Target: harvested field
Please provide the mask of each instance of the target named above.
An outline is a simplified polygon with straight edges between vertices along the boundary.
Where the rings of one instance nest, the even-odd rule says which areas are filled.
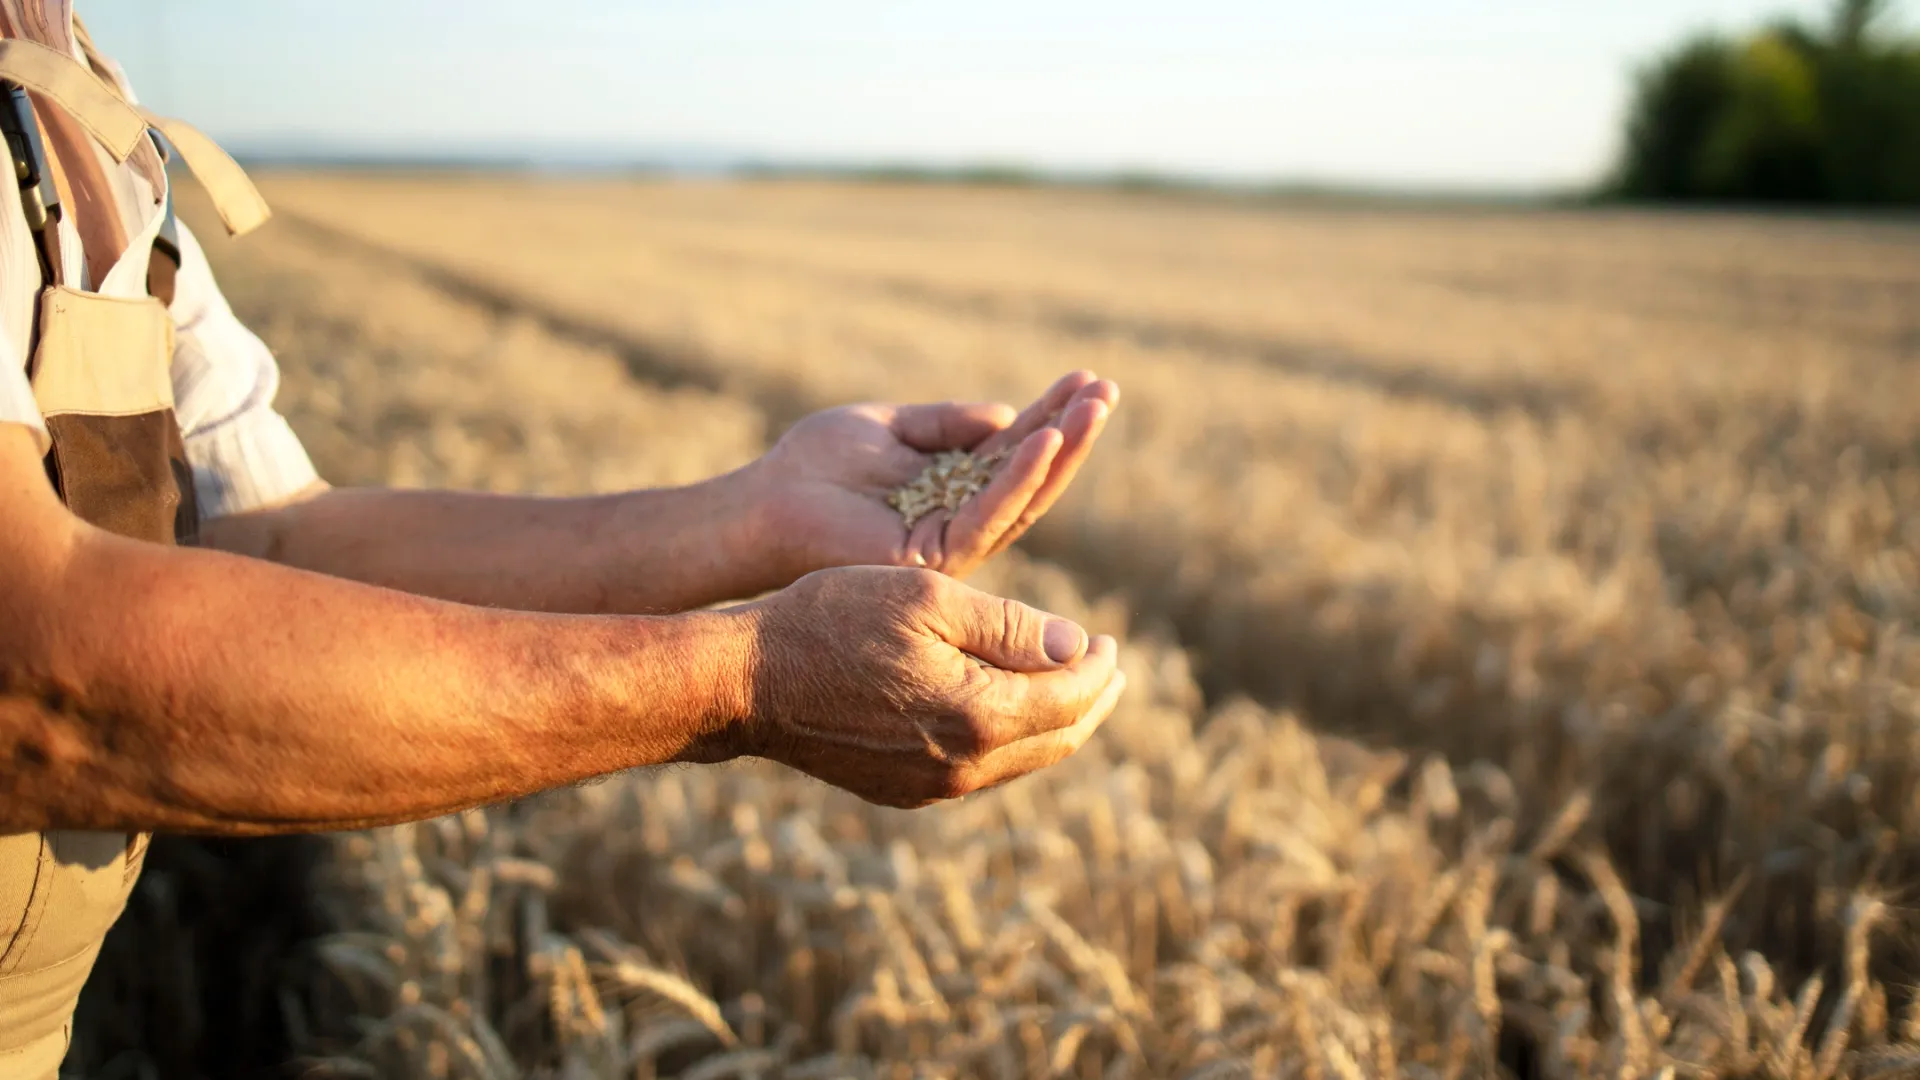
[[[1131,690],[1105,731],[1072,762],[1001,791],[915,814],[884,811],[765,765],[657,771],[332,844],[317,891],[329,935],[279,982],[279,1011],[297,1051],[337,1075],[739,1077],[1920,1076],[1920,970],[1909,904],[1920,859],[1920,225],[1721,216],[1282,208],[1046,191],[280,175],[264,185],[280,217],[254,239],[209,244],[233,304],[283,358],[282,406],[333,481],[561,492],[687,481],[747,461],[797,415],[846,400],[990,396],[1025,402],[1059,372],[1086,365],[1120,381],[1127,396],[1074,494],[978,583],[1122,634]]]

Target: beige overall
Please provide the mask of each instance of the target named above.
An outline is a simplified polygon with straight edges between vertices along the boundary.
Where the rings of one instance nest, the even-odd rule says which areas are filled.
[[[173,325],[168,310],[175,266],[154,244],[165,215],[156,213],[144,234],[125,237],[118,221],[76,220],[82,235],[104,229],[119,256],[100,278],[137,274],[148,295],[122,299],[75,287],[79,272],[51,260],[55,279],[42,287],[28,374],[53,445],[45,464],[56,489],[71,512],[102,529],[153,543],[191,543],[197,526],[191,477],[172,404]],[[69,1046],[73,1009],[107,931],[119,916],[140,870],[148,835],[60,830],[0,836],[0,1080],[53,1078]],[[121,99],[80,30],[80,38],[93,67],[27,40],[0,40],[0,77],[31,90],[63,206],[70,214],[113,204],[97,154],[73,152],[78,138],[92,138],[116,163],[125,161],[151,126],[160,129],[201,178],[232,231],[240,232],[265,219],[264,204],[229,159],[192,129],[138,111]]]

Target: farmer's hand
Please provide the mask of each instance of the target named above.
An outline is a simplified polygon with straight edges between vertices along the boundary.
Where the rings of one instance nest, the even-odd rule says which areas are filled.
[[[816,569],[850,565],[924,566],[961,578],[1020,537],[1059,498],[1087,456],[1120,395],[1116,384],[1082,370],[1065,376],[1021,414],[1004,404],[855,405],[816,413],[795,424],[753,468],[772,541],[794,577]],[[890,491],[917,476],[940,450],[965,449],[985,455],[1007,447],[1017,448],[997,466],[994,481],[952,515],[940,509],[919,520],[910,532],[885,499]]]
[[[993,786],[1052,764],[1077,751],[1111,712],[1125,686],[1112,637],[1091,639],[1076,624],[1014,602],[996,598],[926,570],[858,567],[812,573],[779,594],[738,610],[753,621],[757,644],[749,718],[731,741],[734,752],[777,760],[883,806],[916,807]]]

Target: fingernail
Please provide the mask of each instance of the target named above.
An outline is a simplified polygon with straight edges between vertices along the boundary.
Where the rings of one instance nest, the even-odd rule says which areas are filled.
[[[1064,664],[1072,660],[1080,651],[1085,635],[1083,630],[1071,622],[1056,619],[1049,622],[1044,630],[1043,643],[1046,655],[1054,662]]]

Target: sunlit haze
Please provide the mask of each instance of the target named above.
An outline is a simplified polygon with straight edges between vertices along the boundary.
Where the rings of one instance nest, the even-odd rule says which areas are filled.
[[[1743,29],[1779,13],[1817,19],[1825,5],[1807,0],[1612,0],[1581,4],[1527,0],[1385,0],[1363,4],[1190,0],[1186,3],[818,0],[802,3],[390,1],[352,5],[303,0],[82,0],[78,8],[151,106],[188,118],[240,149],[607,156],[668,155],[687,160],[751,157],[833,163],[1010,164],[1061,170],[1139,169],[1230,178],[1426,187],[1537,188],[1587,183],[1611,161],[1635,65],[1695,28]]]

